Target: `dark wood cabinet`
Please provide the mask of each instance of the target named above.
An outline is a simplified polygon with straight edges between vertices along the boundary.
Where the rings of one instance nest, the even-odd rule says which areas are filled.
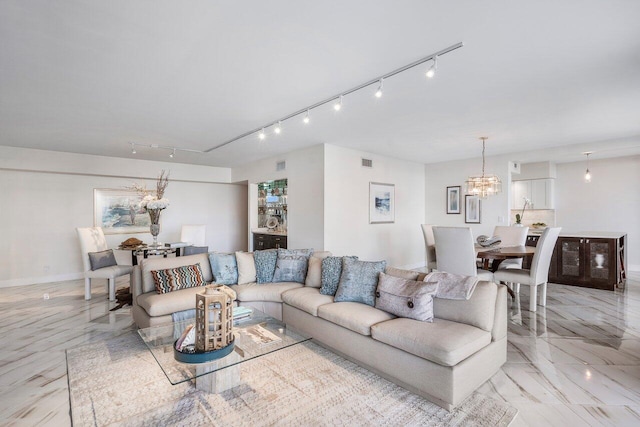
[[[271,234],[253,233],[253,250],[257,250],[274,249],[280,248],[287,249],[287,236],[278,234]]]
[[[549,282],[609,290],[614,290],[616,286],[620,286],[626,284],[626,235],[622,234],[617,237],[585,237],[563,236],[559,237],[553,252],[549,273]],[[540,237],[529,235],[527,241],[526,246],[536,246]],[[525,260],[522,268],[530,268],[530,261]]]

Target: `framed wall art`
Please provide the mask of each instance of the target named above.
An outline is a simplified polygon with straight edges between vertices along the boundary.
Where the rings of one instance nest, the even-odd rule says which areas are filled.
[[[389,184],[370,182],[369,209],[371,224],[384,223],[395,223],[395,184]]]
[[[446,192],[447,210],[447,214],[461,214],[461,209],[460,205],[461,203],[460,197],[461,191],[461,186],[448,186]]]
[[[143,197],[141,194],[134,190],[122,189],[94,189],[94,227],[102,227],[104,234],[116,234],[149,233],[150,219],[148,213],[139,204]]]
[[[481,209],[480,200],[479,196],[475,195],[465,195],[465,223],[475,223],[479,224],[481,221]]]

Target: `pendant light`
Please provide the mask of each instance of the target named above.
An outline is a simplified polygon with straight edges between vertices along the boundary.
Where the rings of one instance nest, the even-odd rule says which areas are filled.
[[[587,165],[585,173],[584,178],[585,183],[590,183],[591,181],[592,176],[589,167],[589,155],[593,153],[594,152],[585,152],[582,154],[586,155],[587,161]]]
[[[489,196],[497,194],[502,191],[502,184],[500,180],[497,176],[492,174],[486,175],[485,172],[485,143],[488,137],[481,137],[478,139],[482,140],[482,174],[468,177],[467,181],[465,182],[466,186],[466,193],[469,194],[476,195],[483,199]]]

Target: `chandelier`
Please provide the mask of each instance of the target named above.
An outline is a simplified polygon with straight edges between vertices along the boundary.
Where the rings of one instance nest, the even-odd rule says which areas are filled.
[[[466,185],[466,193],[469,194],[476,195],[483,199],[489,196],[497,194],[502,191],[502,184],[499,178],[495,175],[485,175],[485,143],[488,137],[479,137],[482,141],[482,175],[478,175],[470,176],[465,183]]]

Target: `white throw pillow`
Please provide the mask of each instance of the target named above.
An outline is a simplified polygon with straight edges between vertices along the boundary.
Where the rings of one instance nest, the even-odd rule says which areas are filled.
[[[321,252],[314,252],[312,256],[309,259],[307,274],[305,282],[305,286],[310,287],[317,288],[321,288],[321,275],[322,259],[326,258],[327,256],[331,256],[331,252],[327,251],[323,251]]]
[[[238,272],[238,285],[256,282],[256,270],[255,265],[254,256],[252,252],[236,252],[236,257]]]

